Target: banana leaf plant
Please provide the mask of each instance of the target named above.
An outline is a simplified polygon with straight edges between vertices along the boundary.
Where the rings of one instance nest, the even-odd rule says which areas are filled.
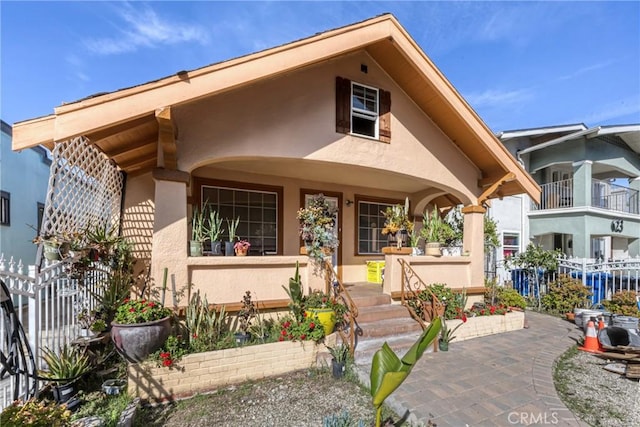
[[[407,352],[401,360],[386,343],[375,354],[373,358],[370,376],[371,384],[371,393],[373,400],[373,404],[376,410],[376,427],[380,427],[383,403],[389,395],[398,388],[407,377],[428,346],[438,337],[442,324],[441,318],[437,316],[423,332],[419,338]]]

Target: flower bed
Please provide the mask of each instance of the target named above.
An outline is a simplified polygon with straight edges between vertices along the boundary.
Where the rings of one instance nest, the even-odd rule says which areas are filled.
[[[170,369],[158,367],[152,362],[128,365],[128,393],[150,401],[162,401],[191,395],[203,391],[215,389],[225,385],[247,381],[312,367],[316,362],[317,344],[311,341],[299,342],[284,341],[280,342],[185,355],[178,363],[176,368]]]
[[[524,311],[513,311],[502,315],[495,315],[468,317],[466,322],[456,331],[454,342],[489,335],[517,330],[524,328]],[[446,321],[449,328],[453,328],[462,323],[462,320],[456,319]]]

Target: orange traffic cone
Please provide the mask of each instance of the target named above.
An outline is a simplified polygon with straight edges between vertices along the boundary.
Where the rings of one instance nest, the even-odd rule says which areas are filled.
[[[604,319],[602,316],[599,316],[598,321],[598,331],[599,331],[605,328]]]
[[[598,340],[594,322],[593,320],[588,321],[587,331],[585,337],[584,345],[582,347],[578,347],[578,349],[583,351],[595,353],[602,352],[602,349]]]

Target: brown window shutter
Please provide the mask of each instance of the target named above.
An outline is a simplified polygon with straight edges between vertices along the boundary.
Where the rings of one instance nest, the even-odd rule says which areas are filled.
[[[391,143],[391,99],[390,92],[379,89],[379,139],[384,142]]]
[[[351,91],[351,80],[337,76],[336,79],[336,132],[348,134],[350,130],[351,102],[350,103]]]

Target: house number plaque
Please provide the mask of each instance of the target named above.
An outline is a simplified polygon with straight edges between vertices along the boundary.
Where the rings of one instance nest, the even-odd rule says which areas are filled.
[[[623,220],[621,219],[617,219],[619,220],[613,220],[611,223],[611,231],[621,233],[623,230]]]

